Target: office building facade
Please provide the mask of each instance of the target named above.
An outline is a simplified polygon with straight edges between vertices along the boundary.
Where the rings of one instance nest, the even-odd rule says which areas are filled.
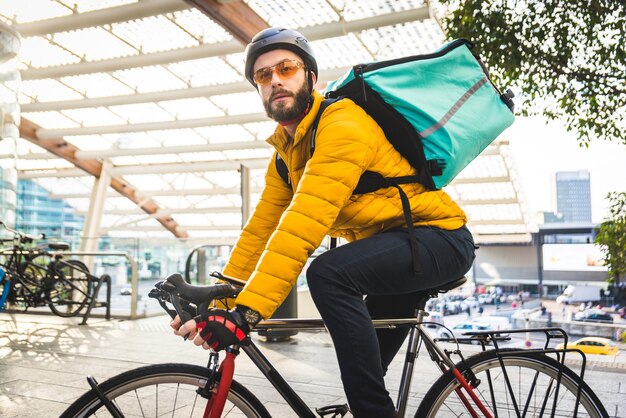
[[[572,223],[590,223],[592,219],[591,204],[590,177],[589,171],[585,170],[574,171],[556,172],[556,194],[557,212],[562,215],[563,222]]]

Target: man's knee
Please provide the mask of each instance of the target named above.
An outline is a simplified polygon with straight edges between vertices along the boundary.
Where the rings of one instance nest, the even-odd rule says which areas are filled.
[[[323,283],[328,282],[328,281],[332,275],[328,266],[324,261],[322,256],[321,256],[314,259],[309,266],[306,271],[306,275],[307,281],[309,288],[312,292],[316,292],[323,287]]]

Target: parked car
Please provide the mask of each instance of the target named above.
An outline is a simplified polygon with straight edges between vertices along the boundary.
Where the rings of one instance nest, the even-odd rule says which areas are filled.
[[[611,340],[600,337],[585,337],[567,344],[567,349],[578,349],[587,354],[615,355],[619,355],[619,349]],[[564,348],[564,343],[556,345],[556,349],[559,350]]]
[[[477,299],[480,304],[493,304],[495,301],[495,295],[493,294],[488,294],[484,293],[486,294],[479,294],[477,297]]]
[[[576,313],[573,319],[576,321],[588,322],[609,323],[613,323],[613,319],[612,315],[605,312],[599,309],[588,309],[581,312]]]
[[[488,331],[493,330],[493,328],[490,324],[486,324],[475,321],[465,321],[457,324],[449,330],[444,328],[441,328],[438,334],[438,337],[443,339],[450,338],[454,337],[458,339],[468,339],[472,337],[470,336],[462,334],[469,332]],[[477,340],[473,341],[470,340],[462,342],[469,342],[474,344],[478,344]],[[510,334],[500,334],[501,337],[508,337]]]
[[[465,308],[469,307],[473,312],[479,311],[478,310],[481,304],[477,298],[473,296],[471,296],[466,298],[462,301],[462,307]]]

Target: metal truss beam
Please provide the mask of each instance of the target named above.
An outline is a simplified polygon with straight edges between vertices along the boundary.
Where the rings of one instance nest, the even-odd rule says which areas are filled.
[[[462,184],[486,183],[500,183],[507,182],[505,183],[511,182],[510,177],[506,176],[496,176],[494,177],[472,177],[456,178],[451,184],[452,186]]]
[[[52,129],[38,128],[37,133],[38,137],[43,139],[54,138],[61,136],[92,135],[122,133],[142,132],[160,130],[180,129],[204,127],[233,124],[237,125],[242,124],[268,121],[267,115],[263,113],[255,113],[253,114],[246,114],[182,120],[177,120],[161,122],[153,122],[118,125],[69,128]]]
[[[102,170],[102,163],[97,160],[79,160],[73,157],[78,148],[66,141],[61,137],[53,138],[42,138],[38,137],[37,132],[40,128],[38,125],[22,117],[20,127],[20,136],[58,156],[74,164],[85,175],[89,175],[100,178]],[[111,172],[110,186],[119,193],[132,201],[143,209],[146,213],[151,214],[157,212],[160,208],[157,203],[150,199],[139,199],[136,195],[136,191],[127,181]],[[179,238],[187,238],[188,234],[180,228],[174,219],[170,217],[160,217],[156,219],[167,229]]]
[[[460,206],[481,205],[492,205],[513,204],[517,204],[519,203],[518,199],[514,198],[492,199],[484,199],[466,200],[458,198],[457,197],[456,201]]]
[[[217,171],[238,171],[241,164],[252,169],[262,169],[266,168],[269,162],[269,158],[251,158],[249,159],[239,159],[202,162],[176,163],[148,165],[134,165],[113,167],[110,171],[113,176],[177,173],[208,172]],[[23,170],[18,172],[19,179],[35,179],[45,177],[65,178],[72,177],[83,177],[92,174],[79,169],[44,169],[40,170]],[[78,160],[72,159],[78,163],[82,161],[93,161],[91,160]],[[135,192],[132,196],[136,196]]]
[[[231,195],[240,195],[240,187],[232,187],[230,188],[215,188],[193,189],[174,189],[158,191],[145,191],[147,190],[138,191],[137,194],[143,197],[157,197],[200,196]],[[47,196],[52,199],[82,199],[91,197],[88,193],[51,193]],[[121,197],[118,193],[115,192],[107,194],[107,198],[117,198]],[[251,187],[251,193],[261,193],[262,187]]]
[[[527,243],[531,242],[531,234],[527,233],[519,233],[497,234],[482,234],[474,232],[473,233],[474,240],[476,244],[494,244],[517,243]]]
[[[22,80],[29,80],[54,78],[100,72],[109,72],[152,65],[162,65],[170,63],[203,58],[222,56],[242,52],[243,48],[240,42],[235,40],[212,44],[205,44],[197,46],[126,57],[42,68],[30,69],[22,71]],[[378,28],[384,26],[400,24],[428,19],[429,15],[428,6],[399,13],[391,13],[348,22],[331,22],[301,29],[302,34],[312,41],[342,36],[348,33]]]
[[[83,150],[76,151],[75,158],[80,159],[93,159],[130,156],[163,155],[174,154],[187,154],[191,153],[258,149],[268,149],[272,147],[264,141],[246,141],[240,142],[209,144],[181,146],[169,146],[149,148],[127,149],[113,149],[91,150],[87,151]],[[48,152],[22,154],[19,159],[28,160],[48,160],[56,158],[56,156]],[[0,155],[0,159],[5,158],[12,158],[13,156],[9,154]]]
[[[485,225],[520,225],[526,228],[527,226],[523,218],[518,218],[516,219],[498,219],[476,220],[471,220],[467,223],[472,226]]]
[[[208,97],[220,95],[250,92],[253,91],[251,85],[246,81],[208,86],[186,88],[177,90],[173,90],[105,97],[90,98],[69,100],[28,103],[21,105],[21,113],[49,111],[58,111],[68,109],[106,107],[111,106],[165,101],[185,99],[200,97]],[[319,82],[322,83],[333,80],[345,74],[350,68],[340,68],[336,69],[320,70],[320,75]]]
[[[221,143],[214,143],[198,145],[182,146],[171,146],[150,148],[130,149],[112,149],[100,150],[80,151],[76,153],[76,158],[80,159],[103,158],[126,156],[166,155],[169,154],[185,154],[207,152],[260,149],[270,149],[271,145],[264,141],[247,141],[243,142]]]
[[[224,214],[233,213],[237,214],[241,213],[241,206],[231,206],[229,207],[203,207],[199,208],[197,207],[175,208],[161,209],[154,214],[148,216],[153,217],[175,214]],[[113,209],[105,210],[103,214],[110,215],[122,216],[129,215],[141,215],[146,214],[137,208],[130,209]],[[79,215],[84,215],[88,213],[85,211],[75,211],[72,213]]]
[[[181,0],[141,0],[136,3],[108,8],[82,13],[75,13],[70,15],[27,23],[12,25],[23,37],[38,36],[81,29],[115,23],[122,22],[189,9],[191,7]]]
[[[228,231],[237,232],[241,231],[241,225],[184,225],[184,226],[179,227],[185,231]],[[129,231],[152,232],[162,231],[162,228],[158,226],[147,225],[145,226],[115,226],[107,227],[100,229],[103,231]]]

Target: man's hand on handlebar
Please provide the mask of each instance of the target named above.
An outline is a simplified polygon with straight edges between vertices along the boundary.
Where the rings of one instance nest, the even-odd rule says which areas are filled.
[[[250,342],[248,335],[251,329],[251,324],[248,324],[240,311],[236,309],[228,311],[223,309],[210,309],[210,310],[180,325],[180,319],[178,315],[171,321],[170,326],[175,329],[174,334],[193,339],[193,343],[198,346],[202,345],[203,348],[218,351],[222,350],[231,345],[246,345]]]

